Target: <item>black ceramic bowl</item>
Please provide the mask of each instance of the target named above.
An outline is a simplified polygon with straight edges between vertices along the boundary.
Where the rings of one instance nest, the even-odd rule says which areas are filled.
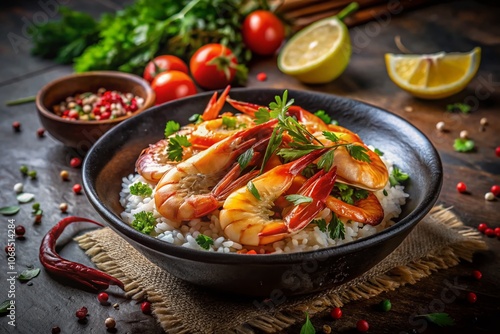
[[[323,109],[341,124],[359,134],[364,141],[380,149],[404,171],[410,174],[411,178],[405,190],[410,195],[397,224],[375,235],[336,247],[300,253],[252,256],[236,254],[222,254],[179,247],[140,233],[121,220],[119,214],[123,210],[119,202],[122,178],[134,172],[134,162],[142,149],[162,138],[166,121],[171,119],[185,125],[190,115],[203,111],[212,93],[201,94],[155,107],[120,124],[104,135],[90,150],[84,162],[83,171],[84,189],[91,203],[110,226],[147,258],[177,277],[195,284],[227,292],[252,296],[294,295],[317,291],[345,283],[372,268],[394,250],[432,207],[438,197],[442,182],[442,166],[437,152],[425,135],[403,119],[379,108],[352,100],[331,95],[301,91],[289,91],[289,97],[295,99],[295,103],[311,111]],[[266,105],[283,92],[276,89],[233,89],[229,95],[234,99]]]

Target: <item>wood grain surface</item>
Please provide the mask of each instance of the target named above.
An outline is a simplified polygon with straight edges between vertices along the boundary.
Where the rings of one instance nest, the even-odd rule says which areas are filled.
[[[408,120],[426,134],[439,151],[444,167],[444,184],[437,202],[453,209],[466,225],[475,227],[483,221],[493,227],[500,227],[500,200],[484,201],[484,195],[493,184],[500,184],[500,158],[495,155],[495,148],[500,146],[500,39],[499,6],[494,2],[456,1],[441,3],[378,18],[350,29],[353,48],[352,60],[344,74],[331,84],[312,86],[304,85],[278,71],[275,58],[257,58],[252,62],[247,86],[313,90],[354,98],[386,109]],[[5,101],[35,94],[45,83],[72,72],[71,67],[32,57],[29,53],[30,39],[22,35],[27,23],[43,11],[38,1],[22,1],[1,3],[0,64],[0,206],[15,205],[14,183],[23,182],[26,191],[35,194],[44,211],[42,224],[34,224],[30,204],[23,204],[20,212],[11,218],[27,229],[25,238],[16,240],[16,268],[19,273],[28,266],[41,267],[38,258],[38,249],[42,236],[64,216],[58,208],[61,201],[69,204],[68,214],[102,220],[88,202],[84,194],[76,195],[70,190],[74,183],[81,183],[81,170],[69,167],[70,159],[82,153],[65,147],[49,136],[38,138],[35,132],[40,126],[33,103],[6,108]],[[500,239],[484,237],[490,249],[475,256],[473,263],[464,262],[455,267],[435,273],[430,277],[372,299],[352,302],[343,308],[344,316],[340,321],[333,321],[327,312],[311,319],[319,333],[324,324],[331,325],[335,333],[355,333],[356,320],[365,319],[370,323],[370,333],[497,333],[500,313]],[[0,317],[0,333],[50,333],[53,326],[59,326],[63,333],[105,333],[104,319],[111,315],[117,322],[117,333],[163,333],[152,316],[143,315],[137,302],[126,299],[120,291],[111,288],[110,303],[119,303],[119,309],[99,305],[95,294],[78,289],[51,277],[44,270],[29,284],[16,283],[16,327],[9,326],[9,317]],[[477,45],[483,49],[479,73],[464,91],[445,100],[427,101],[414,98],[397,88],[387,77],[383,57],[386,52],[399,53],[394,40],[397,35],[412,52],[427,53],[442,51],[468,51]],[[65,1],[69,7],[86,11],[96,17],[105,12],[111,12],[123,6],[124,0]],[[456,321],[456,326],[444,329],[411,318],[415,313],[448,312]],[[466,130],[477,145],[473,153],[458,153],[453,150],[453,140],[459,137],[460,130]],[[73,241],[60,248],[62,256],[89,265],[93,265]],[[6,299],[9,288],[7,280],[7,260],[5,256],[0,263],[0,302]],[[465,102],[474,106],[470,114],[446,113],[446,105],[456,102]],[[36,180],[24,179],[18,170],[23,163],[39,172]],[[7,242],[7,217],[0,216],[0,246],[2,250]],[[442,302],[443,290],[451,284],[455,286],[457,298],[450,302]],[[376,305],[386,297],[392,301],[392,309],[388,314],[377,311]],[[85,323],[78,322],[74,312],[85,305],[90,315]],[[474,305],[464,300],[468,291],[476,292],[478,299]],[[461,181],[466,182],[468,194],[458,194],[456,184]],[[480,281],[471,280],[470,273],[476,269],[484,274]],[[63,182],[58,174],[64,169],[70,171],[70,181]],[[449,132],[437,132],[435,125],[444,120]],[[22,124],[21,132],[14,132],[11,125],[14,120]],[[268,78],[266,82],[257,81],[256,74],[265,72]],[[300,333],[300,324],[288,329],[286,333]],[[481,129],[480,118],[488,118],[488,125]],[[13,34],[23,38],[12,43]]]

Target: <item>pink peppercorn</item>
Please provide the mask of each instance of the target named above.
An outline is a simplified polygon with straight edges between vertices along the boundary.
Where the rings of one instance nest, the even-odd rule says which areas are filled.
[[[261,72],[257,74],[257,80],[262,81],[266,81],[267,79],[267,74],[263,72]]]

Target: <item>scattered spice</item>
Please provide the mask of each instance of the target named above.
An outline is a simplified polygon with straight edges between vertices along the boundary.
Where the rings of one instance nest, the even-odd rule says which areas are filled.
[[[60,176],[63,181],[65,181],[69,180],[69,172],[67,170],[63,170],[60,172]]]
[[[42,219],[42,217],[43,215],[41,210],[40,210],[35,214],[35,218],[34,222],[37,223],[41,223]]]
[[[466,130],[462,130],[459,135],[461,139],[462,138],[463,139],[467,139],[468,137],[468,131]]]
[[[75,157],[70,160],[70,166],[74,168],[76,168],[80,167],[82,162],[80,158],[76,157]]]
[[[31,193],[21,193],[16,196],[16,200],[17,199],[19,203],[27,203],[33,200],[35,196]]]
[[[60,327],[56,326],[52,328],[51,331],[52,334],[57,334],[61,333],[61,331]]]
[[[480,223],[478,226],[478,230],[483,233],[485,232],[485,231],[488,227],[489,226],[485,223]]]
[[[14,121],[12,124],[12,126],[15,132],[20,132],[21,128],[21,123],[17,121]]]
[[[362,319],[357,322],[356,327],[359,332],[367,332],[369,328],[369,325],[367,321]]]
[[[13,188],[13,190],[17,193],[22,193],[24,187],[22,183],[16,183]]]
[[[116,322],[114,318],[110,317],[105,319],[105,324],[106,328],[111,329],[115,328],[116,326]]]
[[[456,187],[458,192],[461,193],[466,193],[467,189],[466,184],[463,182],[459,182]]]
[[[76,194],[80,194],[82,190],[82,186],[79,184],[75,184],[72,188],[73,192]]]
[[[27,175],[29,170],[27,166],[25,165],[21,165],[19,171],[20,169],[20,171],[23,175]]]
[[[267,79],[267,74],[263,72],[261,72],[257,74],[257,80],[262,81],[266,81]]]
[[[469,113],[471,110],[471,106],[467,104],[463,103],[453,103],[455,104],[451,104],[447,105],[447,111],[452,112],[459,111],[465,114]]]
[[[495,234],[497,238],[500,238],[500,228],[495,228]]]
[[[102,227],[102,224],[86,218],[72,216],[64,218],[53,227],[47,233],[42,240],[39,251],[39,257],[40,261],[47,271],[53,274],[61,276],[81,284],[89,288],[97,291],[106,289],[110,284],[119,286],[121,289],[125,289],[123,283],[117,279],[105,273],[78,263],[69,261],[60,257],[55,250],[56,243],[58,238],[69,224],[77,222],[88,222]]]
[[[150,314],[151,312],[151,303],[147,301],[145,301],[141,303],[141,311],[145,314]]]
[[[488,124],[488,122],[487,118],[483,117],[482,119],[481,117],[480,123],[483,127],[484,126]]]
[[[315,334],[316,332],[316,331],[309,318],[309,316],[307,312],[305,312],[306,318],[305,322],[301,328],[300,334]]]
[[[23,237],[26,231],[24,226],[20,225],[19,225],[15,227],[15,232],[16,236],[21,237]]]
[[[196,239],[197,244],[202,248],[206,250],[207,250],[211,247],[210,246],[214,244],[213,239],[210,237],[203,234],[199,234]]]
[[[495,198],[495,196],[493,192],[487,192],[484,197],[485,199],[485,200],[489,201],[493,201]]]
[[[114,305],[113,303],[113,308],[118,310],[119,309],[119,305],[120,304],[116,303]]]
[[[494,237],[496,234],[494,230],[495,229],[489,228],[487,228],[484,232],[485,235],[489,237]]]
[[[336,320],[340,319],[342,316],[342,312],[341,308],[337,307],[336,307],[332,309],[330,313],[331,317]]]
[[[482,278],[482,273],[478,270],[473,270],[471,274],[474,279],[479,280]]]
[[[97,297],[98,301],[102,304],[106,304],[108,301],[109,296],[106,292],[102,292],[97,295]]]
[[[322,330],[324,334],[329,334],[333,331],[332,330],[331,326],[325,324],[324,326],[323,324]]]
[[[474,304],[477,300],[477,295],[475,293],[471,292],[470,291],[467,295],[467,301],[472,304],[473,302]]]
[[[461,138],[458,138],[454,140],[453,148],[454,146],[455,151],[460,152],[469,152],[473,150],[475,146],[475,144],[473,140]]]
[[[404,109],[405,112],[413,112],[413,107],[409,106],[406,106]]]
[[[379,305],[382,311],[387,312],[391,310],[392,306],[392,305],[389,299],[384,299],[386,300],[382,300]]]
[[[41,138],[44,137],[45,133],[45,129],[43,128],[38,128],[36,134],[37,132],[37,136]]]
[[[76,311],[75,315],[79,320],[83,320],[87,317],[88,313],[88,309],[85,307],[83,307]]]
[[[500,196],[500,186],[498,185],[493,185],[490,190],[496,197]]]
[[[498,146],[497,148],[496,146],[495,153],[498,158],[499,156],[500,158],[500,146]]]
[[[439,131],[443,132],[445,129],[445,123],[442,121],[438,122],[436,125],[436,129]]]
[[[26,174],[32,179],[36,179],[37,175],[37,172],[35,170],[31,170]]]
[[[63,202],[63,204],[62,202],[59,206],[59,208],[62,213],[66,213],[68,209],[68,204]]]

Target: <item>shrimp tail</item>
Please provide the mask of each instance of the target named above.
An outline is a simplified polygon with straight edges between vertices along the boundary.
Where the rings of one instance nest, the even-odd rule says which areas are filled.
[[[226,103],[227,102],[233,107],[237,110],[252,117],[255,117],[255,113],[261,108],[268,109],[267,107],[247,102],[239,101],[232,99],[228,96],[226,99]]]
[[[222,93],[218,100],[217,98],[218,94],[217,91],[215,91],[205,109],[202,115],[203,120],[211,120],[216,119],[222,109],[223,106],[226,100],[226,98],[228,94],[231,87],[229,84]]]

